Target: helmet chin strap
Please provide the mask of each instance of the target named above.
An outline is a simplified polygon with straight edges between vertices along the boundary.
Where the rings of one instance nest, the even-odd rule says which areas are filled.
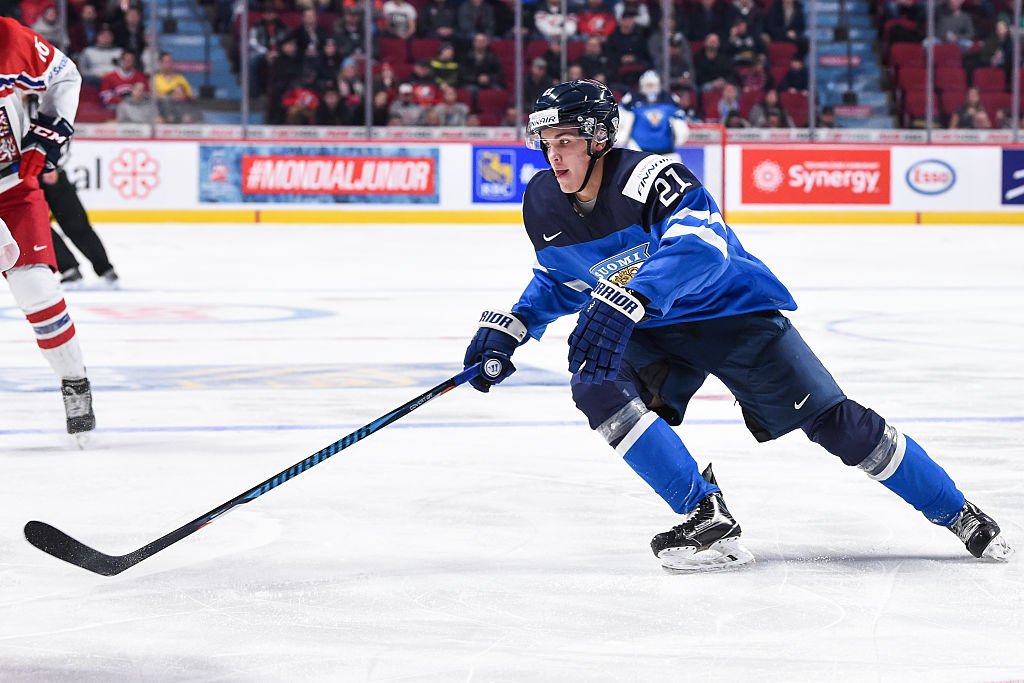
[[[587,139],[587,152],[590,159],[586,173],[581,185],[577,190],[571,193],[573,196],[584,190],[588,183],[598,160],[604,153],[607,149],[598,154],[594,154],[592,150],[592,139]]]

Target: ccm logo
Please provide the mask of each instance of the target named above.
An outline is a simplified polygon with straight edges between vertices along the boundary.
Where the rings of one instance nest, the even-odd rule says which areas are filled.
[[[953,168],[946,162],[935,159],[918,161],[907,170],[906,181],[909,187],[916,192],[927,195],[937,195],[947,191],[956,183],[956,174]]]
[[[47,139],[57,143],[62,144],[67,140],[67,136],[61,134],[54,130],[32,123],[30,126],[31,132],[41,138]]]

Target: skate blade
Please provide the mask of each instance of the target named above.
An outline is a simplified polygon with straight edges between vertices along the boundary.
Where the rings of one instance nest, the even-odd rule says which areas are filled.
[[[672,573],[688,573],[721,571],[730,570],[754,562],[754,556],[735,538],[714,543],[706,549],[700,550],[691,547],[666,549],[659,554],[664,569]]]
[[[92,439],[92,431],[87,432],[83,432],[72,434],[72,436],[77,446],[81,450],[85,450]]]
[[[1008,561],[1010,557],[1014,554],[1014,550],[1005,540],[1001,535],[997,535],[988,545],[983,552],[982,557],[998,561]]]

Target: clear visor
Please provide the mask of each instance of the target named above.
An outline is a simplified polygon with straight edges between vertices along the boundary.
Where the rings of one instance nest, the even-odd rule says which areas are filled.
[[[551,144],[562,141],[587,140],[591,138],[579,134],[579,127],[574,125],[550,126],[535,132],[527,133],[525,140],[528,149],[541,150],[548,148]],[[604,129],[603,125],[599,125],[598,141],[604,137],[603,133]]]

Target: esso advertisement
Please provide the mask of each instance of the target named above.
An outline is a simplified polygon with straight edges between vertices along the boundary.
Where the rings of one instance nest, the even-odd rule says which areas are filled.
[[[741,177],[742,203],[747,204],[889,204],[891,165],[889,149],[857,149],[826,147],[800,147],[791,149],[768,149],[746,148],[742,150]]]
[[[956,173],[954,167],[941,159],[925,159],[915,163],[906,171],[905,180],[910,189],[922,195],[939,195],[952,189],[956,181]]]
[[[919,146],[892,147],[892,205],[894,209],[920,211],[946,210],[951,211],[977,210],[998,205],[998,189],[992,181],[991,170],[998,167],[1000,147],[983,147],[920,145]]]

